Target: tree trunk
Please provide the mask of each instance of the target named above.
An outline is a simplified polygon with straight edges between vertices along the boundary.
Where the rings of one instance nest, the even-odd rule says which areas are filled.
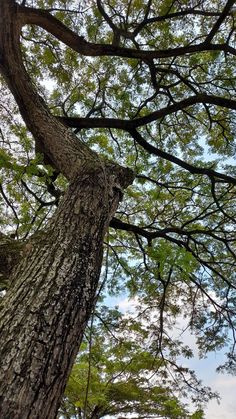
[[[112,163],[103,161],[50,113],[45,103],[34,89],[22,62],[19,39],[22,22],[22,14],[14,0],[0,0],[0,70],[17,102],[22,116],[31,132],[55,165],[68,179],[70,186],[53,219],[45,232],[30,240],[22,250],[22,260],[13,271],[6,269],[11,275],[12,282],[9,290],[1,303],[0,318],[0,357],[1,361],[0,380],[0,419],[55,419],[70,370],[80,345],[85,327],[96,299],[96,292],[102,261],[102,247],[104,236],[121,197],[121,191],[133,181],[133,174],[129,170]]]
[[[0,313],[0,334],[1,338],[0,351],[1,366],[0,379],[0,419],[55,418],[70,369],[77,353],[89,316],[94,305],[102,258],[102,243],[109,221],[119,202],[119,192],[116,187],[108,189],[114,176],[101,169],[100,172],[88,173],[81,176],[79,180],[70,185],[66,195],[47,231],[43,236],[28,243],[21,263],[16,269],[12,286],[4,300],[4,305]]]

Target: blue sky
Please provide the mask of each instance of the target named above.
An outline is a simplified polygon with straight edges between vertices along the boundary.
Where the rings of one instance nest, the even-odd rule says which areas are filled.
[[[218,404],[216,400],[210,401],[207,408],[205,411],[206,415],[206,419],[236,419],[236,377],[226,374],[220,374],[215,371],[217,366],[223,361],[224,351],[221,352],[215,353],[210,354],[207,359],[200,360],[196,359],[191,360],[190,364],[196,371],[198,375],[202,380],[205,385],[209,385],[213,391],[217,391],[221,397],[220,404]]]

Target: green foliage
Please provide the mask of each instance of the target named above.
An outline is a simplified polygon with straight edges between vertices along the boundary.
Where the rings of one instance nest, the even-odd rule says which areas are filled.
[[[138,342],[140,337],[145,338],[147,331],[144,323],[142,331],[139,324],[132,318],[122,317],[120,312],[119,326],[108,330],[103,324],[96,322],[88,332],[91,340],[87,345],[84,341],[83,347],[72,370],[67,386],[59,414],[62,417],[80,417],[93,418],[95,414],[97,419],[107,415],[116,416],[117,414],[130,415],[137,417],[159,417],[176,419],[191,418],[203,419],[203,411],[198,409],[193,413],[189,413],[184,405],[174,395],[174,384],[169,383],[165,385],[164,360],[156,356],[155,352],[141,348]],[[127,334],[127,325],[129,321],[133,326],[137,325],[139,330],[130,326]],[[106,312],[106,322],[110,316],[109,312]]]
[[[234,10],[223,20],[208,48],[201,47],[226,3],[220,0],[199,2],[156,0],[149,2],[141,0],[102,1],[102,6],[114,25],[102,15],[96,2],[65,0],[32,0],[25,5],[49,10],[53,16],[91,44],[108,45],[114,55],[104,53],[99,56],[80,54],[37,25],[25,25],[22,32],[21,46],[25,66],[35,87],[44,99],[53,115],[68,118],[85,118],[89,124],[93,118],[104,119],[104,128],[74,128],[77,137],[104,158],[132,168],[136,175],[133,185],[126,190],[116,216],[120,224],[112,224],[105,241],[104,275],[105,293],[118,298],[121,293],[139,301],[136,310],[138,321],[128,320],[126,325],[136,337],[136,346],[131,345],[129,336],[120,346],[110,342],[103,329],[100,339],[94,331],[88,406],[130,405],[134,401],[148,409],[159,393],[162,404],[152,408],[166,413],[167,417],[181,417],[182,406],[166,386],[145,384],[142,372],[147,366],[146,359],[151,363],[164,358],[176,363],[179,356],[192,357],[192,350],[171,334],[178,329],[180,318],[188,330],[194,334],[200,356],[205,357],[210,351],[229,350],[225,369],[235,371],[236,283],[235,273],[236,263],[236,171],[232,159],[236,151],[235,99],[236,95]],[[46,227],[67,187],[67,182],[61,174],[55,181],[53,168],[43,163],[43,156],[34,154],[34,140],[22,121],[15,104],[1,79],[0,222],[2,231],[23,240]],[[75,407],[83,409],[85,404],[89,357],[87,346],[79,357],[67,387],[68,411],[72,415]],[[137,130],[147,146],[140,143],[125,126],[124,120],[133,121],[151,115],[158,110],[163,112],[150,122],[140,123]],[[185,100],[200,95],[231,101],[232,106],[209,103],[207,99],[170,111]],[[127,357],[131,357],[131,350],[136,360],[126,367],[129,380],[113,378],[121,372]],[[119,326],[120,320],[116,308],[108,317],[104,308],[101,317]],[[110,128],[106,118],[122,122],[120,129]],[[200,46],[198,51],[179,53],[180,49]],[[139,54],[152,51],[146,58],[134,58],[135,53]],[[141,317],[149,324],[153,339],[142,322]],[[153,59],[151,54],[162,50],[168,51]],[[199,410],[191,416],[196,419],[203,417]],[[164,362],[162,371],[168,371]]]

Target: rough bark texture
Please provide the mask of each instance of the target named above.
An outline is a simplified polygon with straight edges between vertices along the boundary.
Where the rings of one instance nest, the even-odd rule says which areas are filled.
[[[102,260],[102,245],[104,236],[121,197],[122,190],[132,182],[133,175],[130,171],[112,163],[103,161],[75,137],[64,125],[51,115],[45,103],[33,88],[30,79],[25,70],[21,59],[19,37],[22,22],[19,6],[12,0],[1,0],[0,5],[0,70],[12,92],[27,126],[55,165],[67,178],[70,184],[67,192],[47,230],[43,235],[33,239],[24,248],[21,261],[14,270],[10,289],[2,302],[0,313],[0,357],[1,361],[0,380],[0,418],[4,419],[55,418],[69,373],[80,344],[84,330],[94,304]]]
[[[102,167],[99,172],[85,174],[71,185],[53,220],[44,236],[28,245],[25,256],[15,272],[13,285],[8,293],[1,311],[0,330],[1,341],[0,356],[2,365],[0,375],[0,417],[5,419],[54,418],[58,409],[60,400],[70,369],[79,347],[86,324],[94,304],[102,257],[102,243],[110,218],[117,206],[120,198],[118,189],[109,187],[114,181],[114,175]]]
[[[18,264],[23,254],[23,250],[26,245],[25,243],[16,241],[12,239],[1,233],[0,234],[0,291],[8,287],[8,286],[13,268]]]

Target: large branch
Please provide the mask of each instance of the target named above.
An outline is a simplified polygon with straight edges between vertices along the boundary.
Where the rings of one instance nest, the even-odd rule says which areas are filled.
[[[190,106],[197,104],[203,103],[211,104],[223,107],[230,109],[236,110],[236,101],[231,99],[225,98],[218,96],[203,94],[199,94],[197,95],[191,96],[178,102],[158,110],[143,117],[138,118],[129,122],[132,128],[142,126],[157,120],[171,114],[184,109]]]
[[[114,216],[110,222],[110,227],[120,230],[131,232],[137,235],[139,235],[145,238],[150,242],[157,238],[163,238],[172,239],[172,236],[166,236],[169,234],[174,234],[179,236],[183,236],[189,238],[196,235],[203,236],[208,236],[220,242],[227,243],[227,239],[217,235],[210,229],[201,229],[195,228],[188,230],[183,229],[185,228],[179,227],[168,227],[160,229],[155,229],[154,231],[150,231],[149,227],[140,227],[137,225],[131,223],[127,223],[115,217]]]
[[[135,140],[141,146],[147,151],[171,162],[187,170],[193,174],[202,174],[207,176],[212,179],[217,178],[236,185],[236,180],[234,177],[221,173],[215,171],[209,168],[203,168],[192,165],[154,146],[146,141],[136,129],[138,127],[142,126],[176,112],[198,103],[209,104],[214,104],[229,109],[236,110],[236,101],[234,100],[213,95],[199,94],[182,100],[174,104],[158,110],[145,116],[133,120],[129,120],[110,118],[94,118],[59,117],[57,118],[68,126],[81,129],[84,128],[108,128],[121,129],[129,132]]]
[[[220,27],[226,18],[228,16],[231,9],[235,3],[235,0],[228,0],[221,14],[213,26],[210,32],[207,37],[206,36],[205,42],[209,44],[212,40],[218,31]]]
[[[195,166],[182,160],[179,158],[156,147],[146,141],[137,130],[130,130],[130,133],[136,142],[148,152],[171,162],[179,166],[193,174],[197,174],[204,175],[208,176],[211,180],[216,179],[230,183],[236,185],[236,178],[216,171],[212,169],[208,168]]]
[[[108,44],[98,44],[89,42],[68,28],[63,23],[53,16],[47,11],[44,10],[19,6],[18,11],[20,19],[22,25],[29,24],[37,25],[53,35],[59,40],[75,51],[86,56],[115,56],[140,59],[145,60],[150,59],[172,57],[181,56],[187,54],[195,53],[205,51],[222,51],[231,53],[236,55],[236,49],[226,44],[208,44],[205,42],[195,45],[190,45],[181,47],[159,50],[140,50],[120,47]]]
[[[80,129],[85,128],[110,128],[126,130],[128,131],[145,125],[149,123],[153,122],[166,116],[185,109],[190,106],[197,104],[211,104],[229,109],[236,110],[236,100],[225,98],[218,96],[203,94],[199,94],[194,96],[191,96],[176,103],[163,108],[149,114],[143,117],[140,117],[132,120],[111,118],[96,118],[64,117],[58,117],[58,119],[64,123],[69,127],[78,128]]]
[[[202,265],[206,267],[209,271],[218,276],[231,287],[236,290],[236,287],[229,281],[227,277],[223,275],[220,271],[215,268],[211,261],[209,261],[200,255],[199,256],[196,248],[190,246],[189,240],[192,236],[196,234],[205,235],[209,236],[221,242],[226,243],[226,240],[216,235],[209,230],[204,230],[206,231],[196,229],[188,231],[182,229],[177,227],[173,227],[161,229],[153,232],[146,230],[145,227],[140,227],[132,224],[126,223],[114,217],[110,223],[110,227],[127,231],[134,233],[136,236],[139,235],[147,239],[148,245],[151,246],[152,244],[152,240],[158,238],[164,238],[182,248],[184,248],[193,255],[196,260]],[[175,237],[167,233],[173,233],[178,237]],[[181,236],[185,236],[189,239],[184,239],[183,241]],[[209,250],[209,256],[211,253]]]

